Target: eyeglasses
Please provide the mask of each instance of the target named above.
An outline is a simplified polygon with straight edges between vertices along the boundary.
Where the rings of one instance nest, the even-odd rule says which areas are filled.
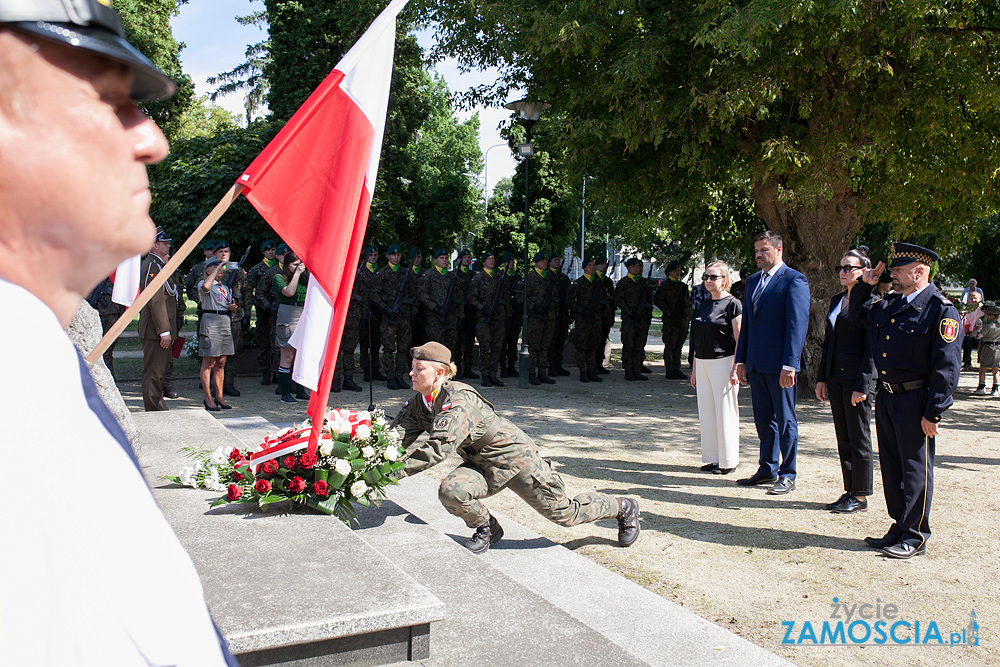
[[[856,270],[863,270],[864,267],[858,266],[846,265],[834,267],[837,272],[850,272]]]
[[[722,280],[724,276],[709,274],[703,274],[702,281],[711,281]]]

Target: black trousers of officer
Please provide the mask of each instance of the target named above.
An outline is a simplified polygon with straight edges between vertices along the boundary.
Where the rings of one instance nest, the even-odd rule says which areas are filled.
[[[928,388],[890,394],[884,387],[878,394],[876,402],[876,428],[878,437],[880,464],[887,510],[894,523],[888,534],[898,536],[900,541],[918,548],[923,547],[930,536],[929,517],[933,492],[933,472],[935,439],[924,435],[921,425],[921,418],[927,403]]]
[[[869,394],[866,400],[852,406],[851,399],[855,384],[854,380],[840,380],[828,379],[827,384],[828,395],[832,412],[845,491],[855,496],[867,496],[873,494],[873,459],[870,428],[872,398]]]

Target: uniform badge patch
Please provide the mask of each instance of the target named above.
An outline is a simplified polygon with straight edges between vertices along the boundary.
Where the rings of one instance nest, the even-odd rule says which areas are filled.
[[[408,406],[409,405],[409,401],[408,400],[404,402],[403,406],[404,408]]]
[[[451,408],[452,403],[450,401],[445,403],[441,405],[441,411],[445,411]]]
[[[957,339],[959,330],[959,324],[955,319],[949,318],[941,319],[939,331],[942,339],[947,343],[953,342]]]
[[[441,416],[436,420],[434,425],[435,429],[440,430],[446,430],[447,428],[448,421],[445,417]]]

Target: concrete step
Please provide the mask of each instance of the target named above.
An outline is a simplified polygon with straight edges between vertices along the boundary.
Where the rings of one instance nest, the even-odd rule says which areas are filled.
[[[433,623],[430,656],[420,662],[427,665],[644,665],[786,666],[790,663],[499,514],[505,538],[482,556],[474,556],[460,545],[472,533],[461,520],[447,513],[437,500],[437,482],[420,474],[389,489],[387,503],[361,512],[354,533],[445,603],[445,620]],[[219,419],[247,444],[258,444],[271,427],[262,425],[260,418]],[[616,524],[612,520],[599,525],[614,539]]]

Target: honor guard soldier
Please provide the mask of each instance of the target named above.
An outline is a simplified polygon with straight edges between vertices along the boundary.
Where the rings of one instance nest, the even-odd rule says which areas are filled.
[[[886,266],[881,262],[873,269],[866,269],[855,289],[860,295],[850,300],[848,313],[851,320],[869,327],[872,352],[880,388],[875,404],[880,463],[887,509],[893,523],[882,538],[865,537],[865,542],[889,557],[907,559],[924,553],[930,534],[929,517],[933,492],[933,473],[935,442],[942,414],[952,404],[960,373],[962,332],[958,310],[928,282],[931,264],[939,258],[933,251],[912,244],[894,243],[890,268],[894,292],[881,298],[870,296]]]
[[[281,352],[276,339],[278,303],[279,296],[275,286],[275,276],[283,272],[285,256],[291,251],[285,243],[279,242],[275,250],[275,263],[262,275],[254,292],[254,298],[273,310],[272,329],[267,333],[268,343],[271,348],[270,356],[271,360],[271,378],[277,383],[278,366]],[[280,395],[282,390],[276,387],[275,394]]]
[[[359,281],[366,284],[364,292],[365,296],[360,327],[361,364],[364,382],[381,381],[388,379],[380,370],[381,328],[381,312],[374,297],[379,252],[377,247],[373,245],[365,249],[365,261],[359,269],[355,279],[356,285]]]
[[[440,343],[452,350],[453,356],[456,349],[458,312],[460,304],[458,292],[458,272],[448,270],[449,256],[443,248],[435,251],[432,256],[432,264],[422,276],[418,284],[418,297],[424,314],[425,332],[426,338]]]
[[[516,260],[512,252],[507,251],[502,255],[501,261],[508,301],[508,306],[505,327],[505,335],[500,355],[500,377],[518,377],[518,339],[521,332],[523,315],[522,310],[522,303],[523,292],[521,283],[522,277],[520,273],[516,271]]]
[[[506,289],[503,268],[496,266],[496,259],[492,251],[485,251],[478,262],[481,270],[474,278],[471,284],[468,303],[477,310],[477,337],[479,342],[481,383],[485,387],[495,386],[503,388],[504,384],[499,378],[500,353],[506,331],[506,321],[509,302]]]
[[[681,279],[684,274],[684,268],[682,262],[672,261],[666,267],[667,277],[654,293],[654,304],[661,310],[662,334],[664,353],[665,375],[666,379],[688,379],[681,369],[681,355],[684,342],[687,337],[692,309],[687,286]]]
[[[548,258],[545,252],[538,252],[533,256],[534,268],[525,276],[528,318],[525,334],[529,355],[529,381],[530,385],[555,384],[555,380],[547,376],[548,360],[547,355],[551,340],[554,322],[554,290],[555,284],[547,270]]]
[[[168,409],[163,399],[164,382],[171,355],[172,341],[177,338],[177,315],[179,292],[178,286],[172,275],[141,310],[138,330],[143,349],[142,393],[145,411],[164,411]],[[140,269],[141,289],[145,288],[162,270],[168,258],[172,240],[161,228],[157,227],[154,243],[151,250],[142,261]]]
[[[412,387],[417,393],[405,402],[390,426],[403,429],[402,445],[408,450],[405,465],[398,477],[414,475],[444,461],[453,453],[458,453],[464,461],[441,481],[438,497],[449,513],[460,518],[476,532],[462,545],[477,555],[483,553],[502,538],[503,529],[480,500],[510,489],[545,518],[566,527],[606,519],[617,519],[619,545],[626,548],[635,542],[640,532],[638,503],[634,500],[591,491],[569,498],[561,477],[542,456],[534,442],[518,427],[495,412],[493,406],[471,386],[451,379],[456,371],[447,348],[434,342],[410,350],[413,360],[410,375]],[[417,446],[417,439],[426,433],[428,437]]]
[[[570,315],[568,297],[571,281],[566,274],[561,271],[563,260],[563,254],[554,253],[549,256],[549,270],[555,283],[555,314],[552,337],[548,352],[548,376],[569,376],[570,372],[563,367],[563,358],[568,336],[568,330],[571,319]]]
[[[459,318],[457,328],[457,343],[455,361],[459,371],[457,377],[469,379],[479,379],[479,375],[474,371],[474,352],[479,309],[468,303],[472,282],[477,273],[471,269],[471,252],[467,249],[461,249],[458,253],[456,271],[458,275],[459,306]]]
[[[203,243],[202,250],[204,255],[204,259],[193,266],[187,275],[185,281],[185,294],[189,300],[200,303],[200,296],[197,289],[197,283],[204,278],[204,267],[208,260],[214,257],[215,249],[217,244],[217,240],[208,240]],[[199,308],[198,306],[200,320],[200,305]]]
[[[599,279],[605,290],[603,308],[599,313],[601,327],[599,331],[599,336],[596,353],[596,366],[598,374],[610,374],[610,370],[603,366],[607,357],[606,351],[610,333],[615,319],[616,306],[614,300],[614,282],[607,274],[609,262],[608,257],[601,257],[595,263],[595,277]]]
[[[410,267],[401,265],[401,250],[399,245],[391,245],[387,250],[388,263],[377,272],[373,294],[373,298],[377,303],[382,315],[381,340],[383,347],[382,365],[388,378],[386,387],[394,390],[403,389],[408,385],[405,379],[408,372],[411,331],[410,325],[415,299],[416,277]]]
[[[597,352],[601,332],[603,313],[606,306],[606,293],[603,283],[596,275],[596,267],[594,259],[588,256],[583,259],[583,273],[574,283],[570,295],[570,303],[575,323],[572,338],[576,360],[581,382],[603,382],[597,370],[599,356]]]
[[[630,258],[624,262],[627,273],[617,284],[615,290],[615,306],[622,311],[620,331],[623,348],[622,353],[622,362],[626,381],[648,380],[642,373],[643,355],[646,339],[647,304],[650,297],[648,286],[641,274],[643,266],[642,262],[635,258]]]
[[[331,391],[336,392],[343,390],[361,392],[363,387],[354,382],[355,361],[354,353],[359,343],[361,326],[363,315],[367,308],[369,284],[358,279],[360,272],[364,270],[362,265],[357,271],[348,308],[340,347],[331,386]],[[366,261],[362,255],[362,264]]]
[[[273,329],[276,310],[272,310],[266,300],[262,300],[263,289],[258,297],[258,286],[262,277],[277,263],[276,254],[277,242],[273,240],[267,240],[261,245],[262,261],[253,266],[247,273],[247,282],[250,292],[249,298],[256,312],[256,336],[258,347],[258,366],[262,374],[261,385],[268,385],[272,382],[271,363],[271,349],[270,336]]]

